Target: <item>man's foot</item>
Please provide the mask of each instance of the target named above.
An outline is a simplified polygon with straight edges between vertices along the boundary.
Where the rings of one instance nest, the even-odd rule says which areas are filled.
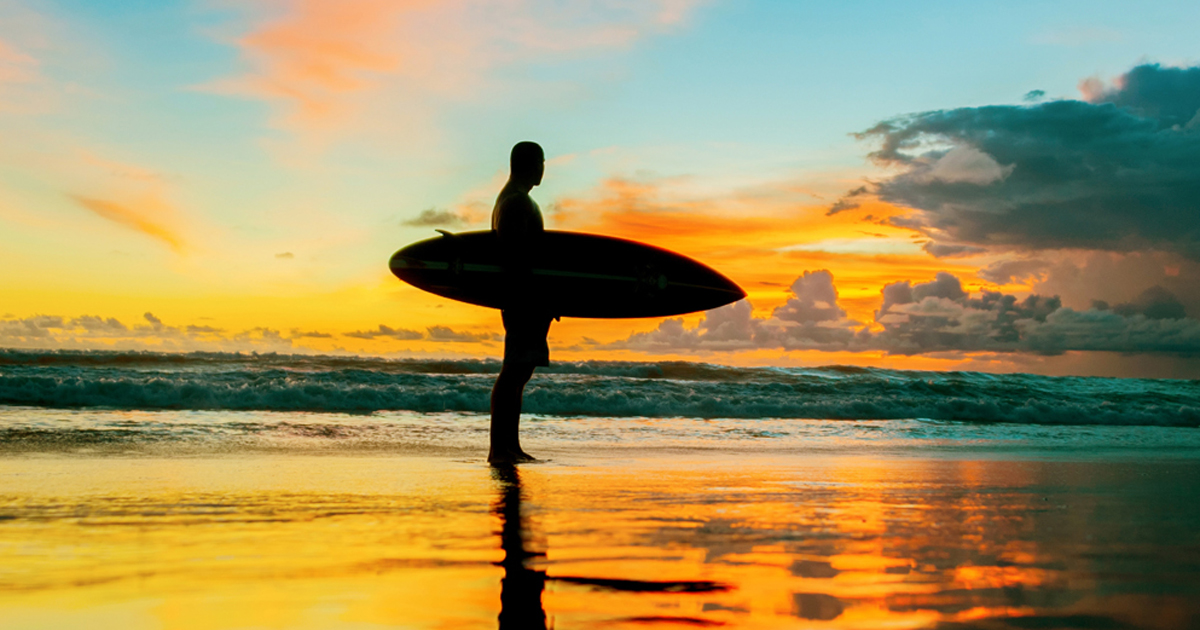
[[[502,449],[492,448],[489,453],[487,461],[491,464],[505,464],[530,463],[540,461],[519,448],[512,449]]]

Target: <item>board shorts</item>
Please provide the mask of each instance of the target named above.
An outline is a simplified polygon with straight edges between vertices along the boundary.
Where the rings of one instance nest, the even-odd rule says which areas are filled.
[[[518,310],[501,310],[502,320],[505,329],[504,354],[503,360],[505,364],[520,364],[536,366],[549,366],[549,352],[547,337],[552,317],[541,313]]]

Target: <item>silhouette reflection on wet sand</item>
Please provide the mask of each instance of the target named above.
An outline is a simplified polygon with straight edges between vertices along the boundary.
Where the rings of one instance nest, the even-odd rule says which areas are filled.
[[[501,611],[499,615],[499,629],[546,629],[546,617],[541,600],[546,578],[545,572],[529,568],[526,563],[529,559],[543,555],[526,549],[525,541],[526,533],[521,512],[522,490],[518,468],[511,465],[492,466],[492,475],[499,483],[499,495],[492,511],[501,518],[501,546],[506,554],[500,564],[505,571],[501,589]]]
[[[518,468],[510,464],[496,464],[491,467],[493,477],[498,483],[498,495],[493,507],[493,513],[501,519],[501,547],[506,555],[499,565],[506,571],[501,583],[501,610],[498,618],[500,629],[545,629],[547,619],[541,598],[547,581],[582,586],[601,591],[647,593],[708,593],[729,591],[731,587],[722,583],[704,580],[694,581],[655,581],[575,576],[548,577],[546,573],[528,567],[529,560],[547,556],[542,552],[532,551],[526,547],[528,532],[522,512],[522,486]],[[705,620],[688,617],[665,616],[652,618],[634,617],[624,621],[668,621],[706,624]]]

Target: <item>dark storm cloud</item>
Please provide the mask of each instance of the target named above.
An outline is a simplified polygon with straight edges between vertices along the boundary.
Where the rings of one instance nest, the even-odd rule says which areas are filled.
[[[1136,299],[1128,303],[1119,304],[1111,309],[1115,312],[1125,316],[1142,315],[1150,319],[1181,319],[1187,317],[1186,309],[1174,294],[1161,286],[1155,285],[1142,292]],[[1108,305],[1102,302],[1097,302],[1093,307],[1101,310]]]
[[[1021,106],[995,106],[932,111],[888,120],[857,136],[881,142],[871,158],[881,164],[903,168],[902,173],[875,185],[873,192],[885,201],[913,208],[918,212],[893,222],[925,232],[943,247],[999,247],[1032,250],[1067,248],[1118,251],[1158,249],[1200,260],[1200,68],[1184,69],[1145,65],[1133,69],[1108,89],[1086,82],[1083,89],[1095,102],[1064,100]]]
[[[923,245],[922,249],[929,254],[937,258],[948,258],[972,256],[987,251],[984,248],[959,244],[951,245],[934,242],[928,242]]]
[[[1010,282],[1024,280],[1031,277],[1040,277],[1051,266],[1050,262],[1034,259],[1018,259],[1014,260],[1006,260],[993,263],[975,273],[981,278],[999,284],[1006,284]]]
[[[1200,67],[1180,68],[1163,67],[1158,64],[1149,64],[1136,67],[1118,79],[1111,88],[1094,79],[1083,82],[1082,88],[1087,100],[1094,103],[1110,103],[1146,118],[1157,120],[1164,127],[1196,125],[1200,123]]]

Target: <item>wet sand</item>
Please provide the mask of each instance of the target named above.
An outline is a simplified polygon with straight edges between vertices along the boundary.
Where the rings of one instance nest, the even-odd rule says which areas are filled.
[[[551,452],[552,462],[501,471],[462,455],[323,454],[259,452],[168,457],[156,454],[16,453],[0,459],[0,619],[4,628],[536,628],[542,623],[557,628],[1183,628],[1200,626],[1200,460],[1186,457],[989,457],[984,453],[920,455],[733,453],[700,449],[596,453],[583,446]]]

